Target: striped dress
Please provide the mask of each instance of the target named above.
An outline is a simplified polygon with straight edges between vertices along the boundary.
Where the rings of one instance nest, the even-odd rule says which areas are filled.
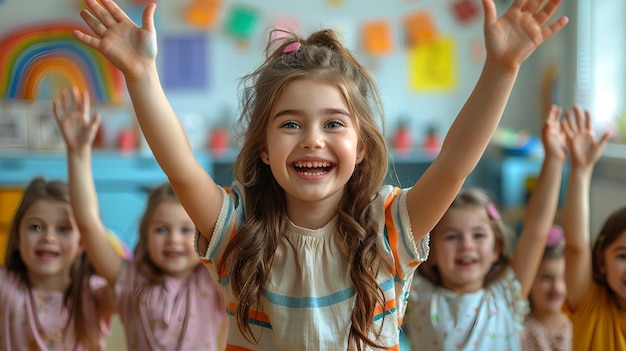
[[[242,187],[235,183],[233,188],[224,188],[224,200],[212,238],[206,250],[199,250],[203,262],[224,286],[230,323],[227,350],[299,350],[344,350],[353,349],[355,345],[348,346],[351,313],[355,302],[355,291],[350,277],[349,264],[333,237],[335,233],[336,218],[323,227],[315,230],[299,227],[290,222],[277,247],[268,282],[265,287],[260,310],[250,311],[249,318],[253,333],[259,339],[258,344],[249,343],[239,331],[234,314],[237,302],[230,286],[229,272],[217,272],[217,266],[226,246],[245,218]],[[377,279],[385,295],[386,306],[377,306],[374,321],[374,330],[382,331],[377,340],[389,350],[399,350],[399,332],[405,310],[414,271],[428,256],[428,234],[416,244],[413,239],[406,204],[407,189],[403,190],[389,186],[383,186],[374,201],[373,218],[377,221],[379,245],[383,264]]]

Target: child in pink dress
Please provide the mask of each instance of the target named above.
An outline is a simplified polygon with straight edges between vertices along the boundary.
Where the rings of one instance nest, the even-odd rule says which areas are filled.
[[[109,331],[109,318],[115,311],[111,290],[103,279],[93,276],[93,268],[84,254],[79,232],[71,208],[67,183],[59,181],[46,181],[39,177],[29,181],[12,221],[6,253],[6,266],[0,268],[0,351],[32,350],[55,351],[78,350],[104,350],[105,339]]]
[[[140,223],[140,236],[132,261],[122,260],[107,239],[107,232],[98,213],[98,203],[91,168],[91,148],[99,123],[99,115],[92,119],[89,115],[90,106],[88,94],[75,89],[70,92],[66,91],[54,103],[54,113],[67,145],[70,189],[75,217],[81,232],[86,251],[97,271],[113,287],[121,321],[124,327],[129,350],[195,350],[220,351],[224,349],[226,334],[226,311],[221,293],[210,274],[203,268],[194,249],[195,227],[168,182],[150,191],[146,211]]]
[[[563,229],[555,224],[550,231],[547,238],[543,257],[534,282],[529,293],[530,313],[525,319],[522,339],[523,351],[572,351],[572,324],[568,317],[562,310],[566,297],[564,246]]]

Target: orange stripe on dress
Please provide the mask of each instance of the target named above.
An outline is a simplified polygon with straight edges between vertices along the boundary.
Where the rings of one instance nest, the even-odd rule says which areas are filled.
[[[387,311],[391,310],[396,307],[396,301],[395,299],[392,299],[385,301],[385,307],[384,311],[381,305],[378,305],[375,307],[374,314],[375,315],[381,314],[385,311]]]
[[[398,233],[396,228],[393,222],[393,217],[391,211],[391,206],[385,205],[385,221],[386,225],[389,244],[394,260],[395,266],[393,270],[391,270],[391,275],[395,276],[401,271],[400,262],[397,251],[398,243]]]
[[[269,315],[266,314],[260,311],[254,310],[250,310],[248,314],[248,318],[257,321],[269,324],[270,320]],[[237,314],[236,313],[237,307],[236,303],[232,302],[229,302],[227,308],[227,310],[233,315]]]

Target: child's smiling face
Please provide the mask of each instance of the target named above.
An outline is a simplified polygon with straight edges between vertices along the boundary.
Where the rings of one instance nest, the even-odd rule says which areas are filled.
[[[21,257],[28,270],[28,275],[32,285],[37,287],[41,284],[41,288],[64,290],[69,282],[71,265],[82,250],[80,243],[80,237],[69,203],[55,200],[38,200],[31,205],[25,213],[20,223],[18,245]]]
[[[344,187],[352,175],[356,166],[363,159],[363,153],[358,150],[359,136],[347,103],[339,88],[320,79],[312,78],[304,78],[290,81],[271,109],[266,135],[267,145],[261,156],[262,160],[270,166],[273,176],[285,192],[288,205],[288,215],[298,225],[295,212],[303,212],[306,208],[299,206],[324,201],[332,213],[342,195]]]
[[[492,266],[499,259],[500,251],[496,244],[495,235],[490,224],[490,219],[485,209],[480,206],[469,205],[458,207],[450,208],[443,217],[432,236],[432,248],[429,263],[437,267],[444,287],[449,290],[459,293],[475,292],[483,287],[485,278]]]
[[[543,260],[538,270],[537,275],[529,293],[529,298],[531,302],[533,311],[538,314],[556,313],[560,313],[562,306],[565,301],[566,297],[565,270],[565,261],[562,256],[561,258],[548,258]]]
[[[606,275],[606,280],[611,290],[615,293],[622,308],[626,310],[626,231],[623,231],[616,240],[606,247],[603,253],[603,262],[601,266],[601,272]]]

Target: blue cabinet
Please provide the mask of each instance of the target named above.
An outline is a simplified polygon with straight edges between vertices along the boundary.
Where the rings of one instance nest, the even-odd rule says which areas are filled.
[[[100,210],[103,222],[106,226],[116,232],[129,247],[133,249],[138,239],[138,229],[140,219],[144,212],[148,193],[151,188],[167,180],[165,175],[151,154],[139,154],[127,155],[114,152],[95,152],[93,156],[93,168],[94,180],[99,200]],[[23,188],[34,176],[44,176],[47,180],[56,179],[67,180],[67,166],[65,154],[57,152],[24,152],[0,153],[0,188]],[[210,158],[204,155],[197,155],[203,166],[207,171],[212,172]]]

